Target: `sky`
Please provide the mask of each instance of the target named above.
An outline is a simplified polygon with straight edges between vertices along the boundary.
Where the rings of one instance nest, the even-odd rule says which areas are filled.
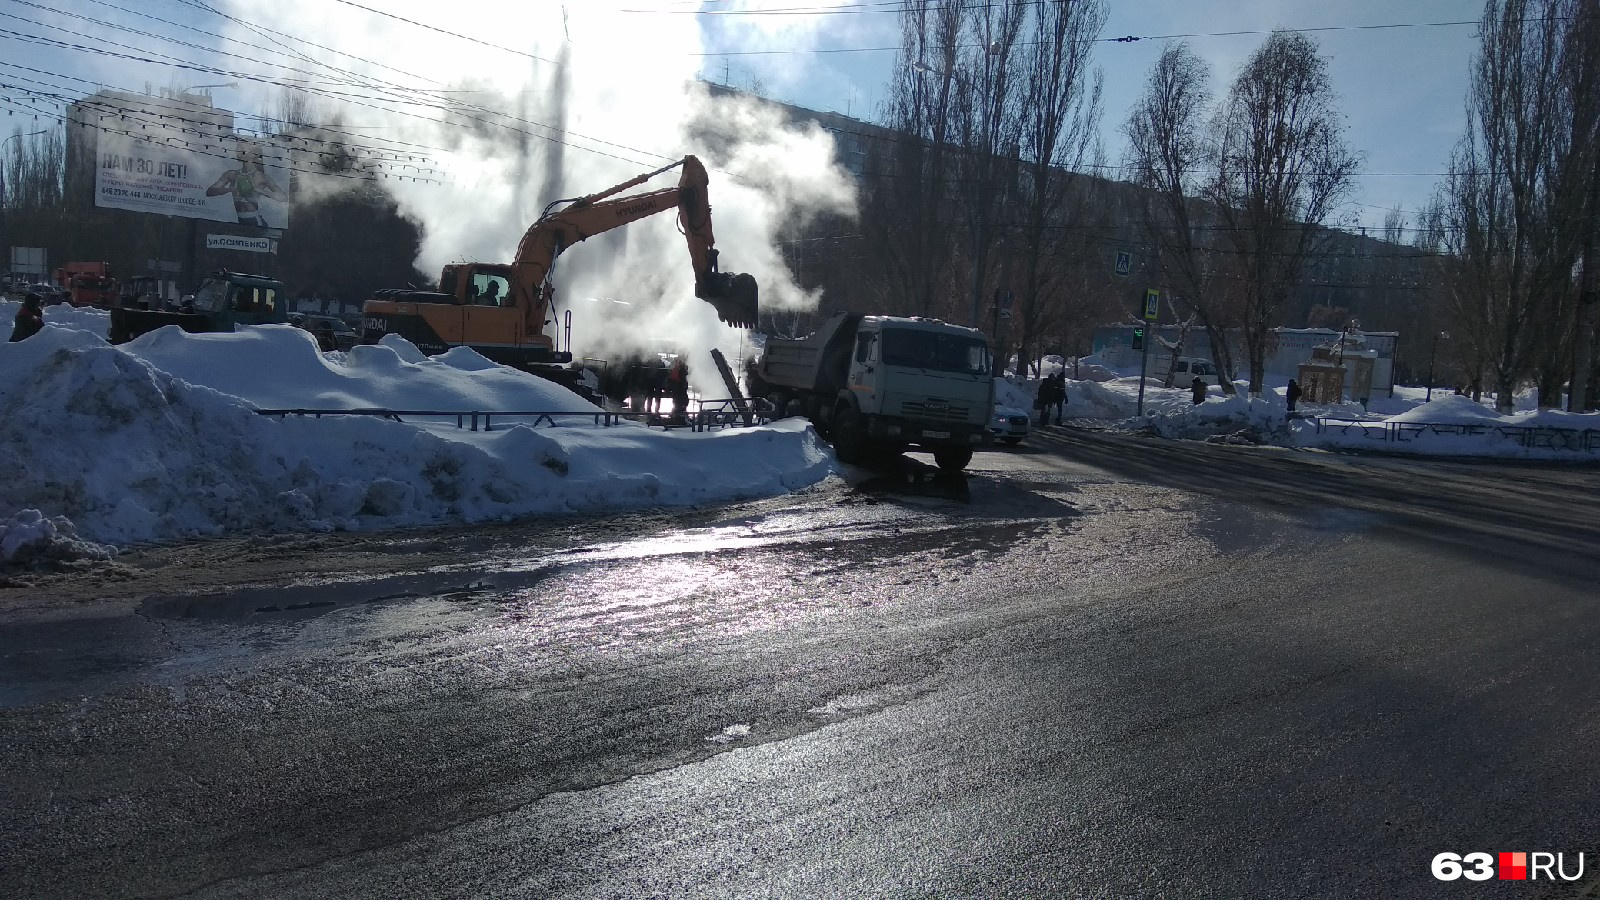
[[[873,120],[896,62],[897,4],[883,0],[530,0],[459,0],[446,6],[413,0],[0,0],[0,92],[11,98],[0,105],[16,116],[39,110],[41,96],[82,96],[99,85],[135,91],[207,85],[218,104],[245,114],[271,112],[288,80],[309,91],[326,115],[337,115],[350,131],[421,149],[447,173],[442,184],[424,183],[404,198],[431,226],[423,268],[454,259],[507,255],[555,187],[581,195],[699,149],[686,136],[685,122],[704,114],[748,124],[745,151],[713,165],[714,207],[732,217],[733,253],[755,269],[776,262],[769,231],[783,220],[820,211],[849,211],[848,184],[826,168],[826,138],[779,128],[748,109],[709,109],[683,98],[680,84],[696,77],[758,91],[774,99]],[[1218,94],[1271,28],[1328,29],[1308,32],[1324,52],[1347,119],[1347,140],[1366,160],[1352,213],[1372,228],[1397,204],[1410,217],[1429,196],[1464,125],[1463,104],[1476,26],[1482,11],[1482,0],[1342,0],[1337,4],[1286,0],[1114,0],[1096,62],[1106,79],[1102,136],[1109,163],[1121,163],[1124,143],[1119,130],[1168,36],[1181,35],[1210,65]],[[438,126],[440,98],[506,112],[524,125],[512,128],[476,125],[469,116]],[[767,294],[776,306],[804,305],[812,299],[778,279]],[[377,85],[428,90],[399,114]],[[602,297],[615,290],[578,277],[574,289]],[[651,245],[653,236],[632,228],[624,240]],[[756,174],[782,183],[776,192],[756,183]]]
[[[320,352],[311,333],[285,325],[246,327],[235,333],[188,334],[171,325],[117,346],[106,343],[107,311],[46,306],[44,330],[24,341],[0,343],[0,457],[12,462],[0,484],[0,563],[37,559],[107,559],[129,544],[245,533],[363,531],[452,523],[494,522],[535,515],[601,513],[633,508],[716,504],[795,491],[846,471],[808,423],[798,419],[703,432],[596,423],[597,407],[550,381],[492,363],[463,346],[431,359],[395,335],[348,352]],[[1144,418],[1135,418],[1139,378],[1091,364],[1069,385],[1068,414],[1109,420],[1171,438],[1200,439],[1250,426],[1285,446],[1370,448],[1383,431],[1319,429],[1309,420],[1290,422],[1276,390],[1256,399],[1214,394],[1196,407],[1185,390],[1146,386]],[[1497,425],[1593,428],[1600,415],[1529,409],[1506,418],[1467,398],[1441,393],[1428,404],[1420,387],[1376,401],[1371,412],[1409,423],[1461,423],[1478,426],[1480,434],[1464,436],[1417,429],[1404,445],[1382,444],[1388,450],[1463,455],[1571,458],[1571,451],[1524,449],[1514,438],[1491,431]],[[501,418],[493,431],[456,428],[454,417],[270,417],[254,410],[285,408],[551,411],[579,414],[546,421]],[[1033,384],[998,380],[997,401],[1028,410]],[[1367,414],[1357,403],[1310,410],[1355,419]],[[19,301],[0,299],[0,321],[12,321]],[[972,468],[983,478],[981,455]]]
[[[1222,92],[1272,28],[1331,29],[1308,32],[1329,62],[1329,75],[1346,117],[1346,141],[1366,160],[1351,213],[1370,230],[1381,226],[1388,211],[1398,206],[1414,226],[1416,209],[1427,201],[1465,127],[1464,104],[1482,0],[1342,0],[1332,3],[1303,0],[1110,0],[1108,23],[1094,58],[1105,79],[1102,137],[1109,163],[1121,164],[1126,144],[1119,131],[1168,41],[1183,40],[1210,65],[1214,95]],[[839,2],[836,14],[809,16],[814,27],[806,32],[787,20],[806,17],[769,15],[700,16],[707,32],[704,77],[747,89],[757,85],[771,98],[870,120],[880,112],[895,55],[892,50],[822,53],[853,48],[893,48],[900,37],[892,3]],[[735,55],[781,47],[807,51],[768,55]],[[632,8],[673,6],[660,0],[642,0]],[[782,0],[764,6],[796,9],[806,5]],[[707,4],[703,7],[720,10],[753,4]],[[1128,36],[1142,37],[1134,43],[1109,40]]]

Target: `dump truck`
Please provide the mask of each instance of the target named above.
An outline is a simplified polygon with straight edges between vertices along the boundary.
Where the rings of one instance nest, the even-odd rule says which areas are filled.
[[[983,332],[933,319],[840,313],[827,320],[816,333],[801,339],[768,338],[751,380],[752,392],[767,398],[777,416],[805,416],[833,445],[840,461],[854,464],[916,448],[931,452],[941,470],[960,471],[970,462],[974,449],[993,440],[988,427],[995,406],[990,347]]]
[[[117,281],[111,277],[111,266],[105,262],[70,262],[54,272],[55,284],[66,301],[76,307],[91,306],[108,309],[117,305],[120,289]]]
[[[268,277],[223,270],[206,277],[191,297],[186,297],[176,310],[121,307],[110,310],[109,341],[114,344],[123,343],[150,331],[169,325],[175,325],[190,333],[231,332],[238,325],[288,324],[287,300],[281,283]]]

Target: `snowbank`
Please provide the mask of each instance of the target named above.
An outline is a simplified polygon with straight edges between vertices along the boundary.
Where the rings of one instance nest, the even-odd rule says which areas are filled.
[[[0,485],[0,516],[16,510],[11,527],[50,535],[17,539],[18,545],[70,541],[115,545],[244,531],[359,530],[445,522],[476,522],[536,514],[725,501],[778,493],[812,484],[834,471],[833,457],[808,424],[796,421],[706,433],[653,430],[631,423],[608,427],[566,418],[556,427],[521,424],[490,432],[366,417],[264,418],[253,409],[290,407],[569,411],[596,411],[587,401],[549,381],[494,365],[468,349],[429,359],[398,338],[345,353],[319,353],[309,333],[285,326],[250,327],[235,334],[188,335],[171,326],[115,348],[95,334],[52,323],[30,340],[0,344],[0,452],[14,464]],[[16,560],[19,551],[0,549],[0,561]]]

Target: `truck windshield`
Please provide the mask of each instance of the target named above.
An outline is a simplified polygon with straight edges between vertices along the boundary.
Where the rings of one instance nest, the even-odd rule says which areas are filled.
[[[975,337],[915,329],[884,329],[882,362],[887,365],[925,368],[937,371],[987,375],[990,369],[988,348],[984,341]]]

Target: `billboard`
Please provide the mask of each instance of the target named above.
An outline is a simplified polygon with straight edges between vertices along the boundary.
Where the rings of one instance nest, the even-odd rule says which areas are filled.
[[[101,131],[97,139],[96,206],[277,229],[288,226],[289,175],[284,148],[244,138],[211,137],[167,143],[147,137]]]

